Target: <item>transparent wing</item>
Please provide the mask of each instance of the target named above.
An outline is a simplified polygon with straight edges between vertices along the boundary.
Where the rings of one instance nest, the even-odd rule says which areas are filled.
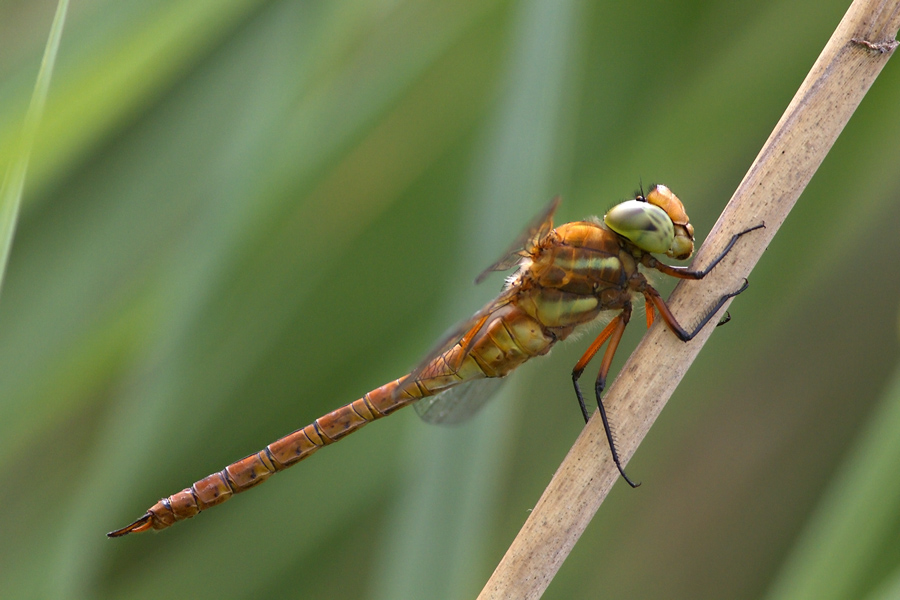
[[[505,289],[500,295],[469,318],[450,329],[433,347],[409,374],[404,377],[394,393],[401,394],[405,383],[409,381],[421,379],[427,370],[436,371],[435,366],[444,360],[445,353],[459,343],[466,345],[477,333],[494,311],[508,303],[519,292],[517,287]],[[433,399],[444,394],[440,393],[428,398]],[[449,365],[452,369],[454,365]]]
[[[436,423],[457,423],[476,413],[503,382],[502,378],[485,378],[464,382],[436,395],[424,398],[415,403],[417,412],[426,421]],[[455,370],[456,365],[447,365],[445,354],[458,343],[466,347],[485,323],[493,312],[509,303],[520,291],[514,285],[503,290],[500,295],[469,318],[448,331],[417,366],[405,377],[394,393],[400,395],[407,382],[427,378],[428,372],[441,372],[443,366]],[[509,269],[513,266],[546,236],[552,228],[552,217],[560,202],[558,195],[536,216],[501,259],[492,265],[475,280],[477,284],[493,271]],[[457,354],[457,359],[461,360],[467,353]]]
[[[540,240],[552,229],[553,216],[561,200],[561,196],[556,196],[550,202],[529,224],[526,228],[502,256],[499,260],[483,271],[475,280],[476,285],[480,283],[492,272],[508,270],[517,264],[522,257],[528,255],[527,250],[537,245]]]
[[[434,396],[423,398],[415,403],[414,408],[421,419],[429,423],[451,425],[463,422],[478,412],[501,386],[507,378],[484,378],[465,382]]]

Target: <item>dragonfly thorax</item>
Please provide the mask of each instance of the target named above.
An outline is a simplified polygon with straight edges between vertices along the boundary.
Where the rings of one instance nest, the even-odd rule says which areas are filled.
[[[639,275],[635,256],[618,235],[601,223],[590,221],[582,221],[565,224],[549,232],[531,252],[530,260],[526,260],[511,280],[511,289],[518,290],[511,302],[561,339],[565,338],[574,327],[593,320],[601,311],[623,307],[631,298],[632,278]]]

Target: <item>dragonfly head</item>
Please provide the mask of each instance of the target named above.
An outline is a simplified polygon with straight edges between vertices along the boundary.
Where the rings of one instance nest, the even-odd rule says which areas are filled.
[[[681,201],[670,189],[663,185],[655,185],[646,196],[647,202],[663,209],[673,224],[674,236],[669,248],[665,251],[666,255],[679,260],[687,259],[692,255],[694,247],[694,231]]]
[[[652,253],[663,253],[670,257],[680,260],[689,258],[693,252],[694,231],[681,202],[665,185],[655,185],[644,198],[642,195],[614,206],[604,217],[604,221],[609,228],[630,241],[643,250]]]

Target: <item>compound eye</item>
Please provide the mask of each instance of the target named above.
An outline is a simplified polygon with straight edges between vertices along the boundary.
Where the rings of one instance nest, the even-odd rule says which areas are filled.
[[[662,208],[649,203],[637,200],[629,200],[614,206],[604,217],[604,221],[610,229],[629,240],[642,250],[653,253],[666,253],[670,248],[675,237],[673,221]]]

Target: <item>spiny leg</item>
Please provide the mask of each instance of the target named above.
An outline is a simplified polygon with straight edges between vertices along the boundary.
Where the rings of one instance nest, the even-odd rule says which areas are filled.
[[[656,290],[649,286],[643,291],[649,312],[651,305],[659,309],[662,317],[671,330],[684,342],[694,338],[712,317],[724,304],[727,300],[736,296],[748,288],[748,282],[745,278],[743,285],[737,290],[721,297],[715,306],[706,314],[692,332],[688,332],[680,326]],[[735,234],[726,246],[712,262],[704,269],[695,271],[689,268],[672,266],[660,262],[649,254],[644,255],[641,262],[647,267],[655,269],[663,273],[677,278],[697,280],[704,278],[729,252],[737,241],[744,235],[765,227],[764,222]],[[722,325],[730,321],[730,316],[727,312],[716,326]],[[648,327],[651,321],[648,317]]]
[[[656,269],[663,273],[677,278],[698,280],[703,278],[716,267],[719,263],[730,251],[736,242],[744,235],[759,229],[765,228],[765,223],[751,227],[733,235],[730,241],[714,260],[709,265],[703,269],[698,271],[692,270],[688,267],[680,267],[668,265],[660,262],[648,254],[643,262],[646,266]]]
[[[669,328],[679,339],[685,342],[692,340],[722,307],[728,300],[738,295],[747,289],[749,283],[745,278],[743,285],[738,289],[720,297],[716,304],[706,313],[693,330],[689,332],[682,327],[677,321],[665,302],[654,288],[648,285],[643,291],[645,298],[654,305]]]
[[[597,337],[574,367],[572,373],[572,378],[577,397],[586,424],[590,417],[586,407],[578,381],[587,365],[593,358],[600,348],[613,333],[619,325],[623,315],[620,314],[610,321]]]
[[[620,461],[605,408],[602,399],[602,394],[605,388],[606,379],[613,359],[626,327],[630,319],[632,308],[630,303],[623,306],[623,311],[619,316],[620,322],[612,334],[603,357],[595,384],[595,394],[602,421],[614,462],[624,480],[634,489],[641,484],[633,482],[627,475]]]
[[[606,411],[602,401],[602,394],[610,367],[614,356],[625,329],[630,319],[632,308],[630,302],[623,307],[623,312],[616,316],[598,336],[575,366],[572,374],[574,387],[586,422],[589,418],[578,381],[586,366],[606,340],[610,340],[603,357],[595,386],[595,394],[603,425],[614,462],[621,475],[631,487],[638,487],[641,483],[634,483],[627,475],[622,465],[618,454]]]

